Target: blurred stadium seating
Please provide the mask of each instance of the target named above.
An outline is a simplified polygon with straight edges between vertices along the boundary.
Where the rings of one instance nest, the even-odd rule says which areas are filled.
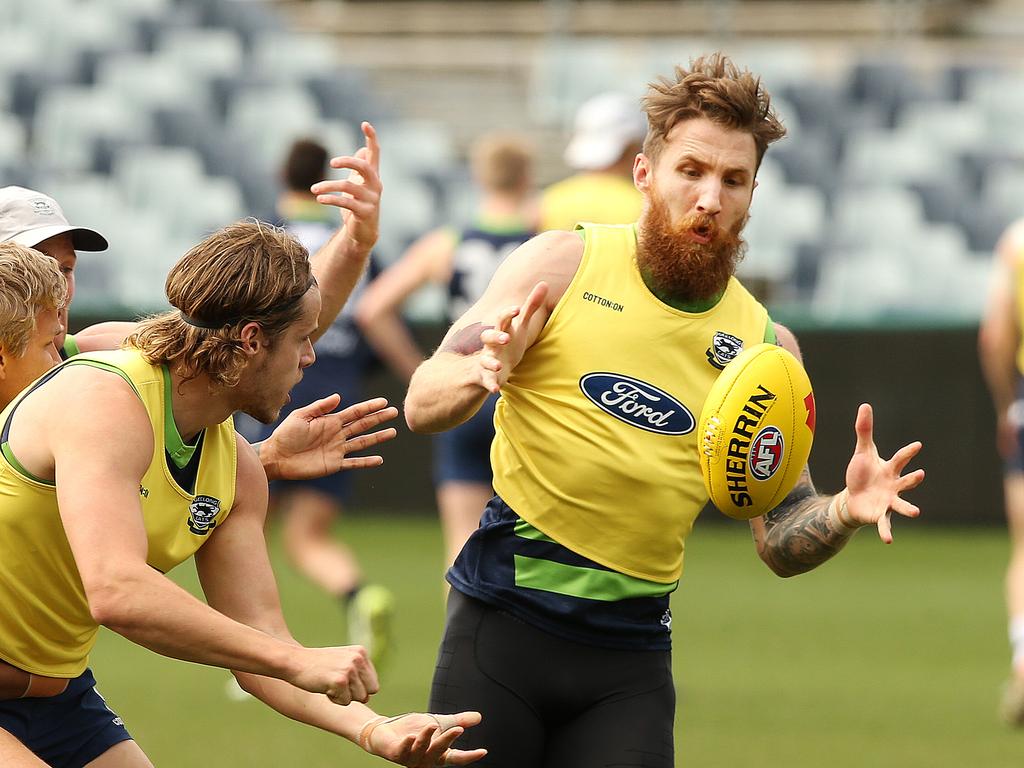
[[[374,3],[264,2],[257,0],[5,0],[0,6],[0,181],[34,186],[55,194],[72,217],[97,224],[110,234],[113,259],[82,262],[81,305],[149,309],[160,305],[161,270],[210,229],[242,215],[273,216],[278,158],[289,141],[303,134],[319,136],[337,154],[358,146],[360,119],[377,120],[383,146],[385,192],[380,251],[386,262],[422,231],[472,209],[462,154],[472,131],[498,127],[535,132],[546,150],[540,181],[551,181],[565,170],[556,159],[576,105],[599,90],[627,89],[640,94],[644,83],[691,56],[717,46],[704,37],[665,34],[645,40],[608,32],[630,17],[627,4],[548,2],[549,16],[542,23],[515,8],[544,3],[505,3],[496,20],[472,3],[461,4],[464,16],[487,32],[504,23],[505,38],[477,36],[498,70],[516,62],[524,87],[496,89],[487,72],[434,16],[456,13],[441,3],[399,3],[377,11],[380,24],[406,23],[409,53],[375,50],[398,40],[374,29]],[[750,37],[728,48],[736,60],[763,75],[791,136],[768,153],[747,234],[750,248],[741,270],[773,305],[801,308],[823,322],[897,314],[969,320],[976,318],[980,302],[963,298],[964,287],[983,285],[992,248],[1004,225],[1024,212],[1024,72],[998,56],[913,57],[847,47],[826,55],[812,42],[767,42]],[[876,20],[864,12],[857,24],[908,24],[903,17]],[[725,14],[716,23],[742,28],[739,14]],[[416,68],[446,73],[432,81]],[[573,26],[603,34],[572,35]],[[446,76],[450,92],[434,85]],[[114,265],[133,264],[130,276]],[[507,108],[490,107],[504,96]],[[432,34],[437,45],[419,45]]]

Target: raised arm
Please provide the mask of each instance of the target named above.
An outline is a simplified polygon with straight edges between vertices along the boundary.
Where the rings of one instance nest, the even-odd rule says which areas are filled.
[[[442,228],[428,233],[414,242],[398,261],[386,270],[366,288],[355,309],[355,317],[364,336],[377,354],[402,381],[408,382],[416,368],[423,362],[423,355],[399,315],[400,308],[412,293],[427,283],[444,283],[450,279],[453,255],[455,250],[455,237],[450,229]]]
[[[406,421],[413,431],[426,433],[442,431],[462,423],[477,411],[490,392],[498,392],[526,351],[537,339],[551,313],[571,281],[582,258],[583,241],[574,233],[552,231],[537,236],[521,246],[502,263],[482,296],[449,330],[436,352],[416,370],[411,380],[405,404]]]
[[[921,448],[921,443],[915,442],[903,447],[889,460],[882,460],[873,441],[873,413],[870,405],[864,404],[859,408],[855,424],[856,448],[846,470],[846,487],[835,496],[817,493],[806,466],[795,489],[774,509],[762,517],[751,520],[751,528],[759,556],[779,576],[788,577],[809,571],[829,559],[845,546],[850,537],[862,526],[875,525],[883,542],[892,543],[890,519],[892,511],[907,517],[916,517],[921,510],[898,496],[923,482],[924,470],[918,469],[903,476],[902,471]],[[779,343],[801,359],[796,339],[786,327],[775,325]]]
[[[1015,428],[1010,419],[1010,408],[1015,398],[1015,388],[1018,377],[1017,356],[1021,340],[1015,282],[1024,252],[1024,222],[1019,222],[1002,237],[997,245],[990,288],[979,330],[978,348],[982,370],[992,398],[997,418],[997,447],[1004,457],[1011,455],[1015,448]]]
[[[369,122],[362,122],[361,127],[366,143],[354,155],[333,158],[330,163],[332,168],[351,170],[348,179],[320,181],[311,188],[320,203],[343,209],[343,224],[332,237],[311,259],[312,270],[319,284],[322,302],[319,326],[310,339],[315,342],[333,322],[345,304],[366,268],[371,251],[377,240],[379,229],[380,200],[382,189],[379,173],[380,151],[375,130]]]

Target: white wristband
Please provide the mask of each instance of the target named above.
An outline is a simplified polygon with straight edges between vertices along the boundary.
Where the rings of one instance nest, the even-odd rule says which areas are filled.
[[[828,518],[833,527],[841,532],[851,535],[858,530],[861,526],[851,519],[847,506],[848,491],[845,489],[834,496],[828,507]]]

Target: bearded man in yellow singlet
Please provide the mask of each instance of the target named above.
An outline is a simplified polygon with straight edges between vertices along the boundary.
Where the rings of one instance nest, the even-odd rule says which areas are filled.
[[[633,180],[646,202],[637,225],[584,225],[575,232],[546,232],[523,245],[504,262],[481,299],[454,324],[434,356],[417,369],[410,384],[405,413],[410,427],[419,432],[443,431],[469,418],[491,392],[500,391],[492,450],[495,496],[447,576],[451,586],[446,629],[433,681],[431,707],[443,713],[471,706],[485,714],[484,724],[459,740],[463,746],[487,742],[490,766],[585,768],[601,765],[673,768],[674,693],[671,674],[669,597],[682,573],[684,542],[706,500],[699,467],[695,423],[709,389],[724,365],[744,347],[775,340],[798,355],[797,343],[733,277],[757,170],[767,146],[785,134],[758,79],[715,54],[651,86],[644,100],[649,126],[642,153],[634,159]],[[871,407],[862,404],[856,419],[857,446],[846,472],[847,487],[834,496],[817,494],[808,474],[775,510],[750,522],[759,556],[784,577],[810,570],[838,552],[860,526],[876,525],[883,541],[891,541],[890,513],[914,517],[920,510],[898,495],[922,482],[923,470],[901,474],[921,443],[908,444],[886,462],[874,449]],[[636,405],[673,402],[671,411]]]

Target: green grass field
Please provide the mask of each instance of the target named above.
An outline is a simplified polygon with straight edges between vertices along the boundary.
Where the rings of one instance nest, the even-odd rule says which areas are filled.
[[[898,524],[895,543],[887,548],[865,529],[832,564],[792,580],[779,580],[756,558],[746,526],[699,524],[688,546],[687,571],[673,601],[676,677],[679,694],[677,717],[677,765],[692,768],[937,768],[1016,768],[1024,764],[1024,732],[1009,732],[994,718],[997,695],[1008,664],[1002,601],[1002,573],[1008,545],[1000,529],[940,529]],[[223,692],[228,673],[162,658],[105,631],[91,659],[101,690],[157,766],[301,766],[305,768],[357,768],[382,764],[347,742],[286,720],[254,700],[233,703]],[[395,713],[424,708],[442,622],[441,539],[433,518],[356,516],[340,529],[356,549],[369,576],[395,589],[399,603],[397,657],[381,678],[383,690],[371,703],[380,712]],[[337,606],[295,575],[274,549],[285,612],[296,638],[309,645],[341,644],[345,626]],[[195,572],[183,565],[177,580],[194,590]]]

